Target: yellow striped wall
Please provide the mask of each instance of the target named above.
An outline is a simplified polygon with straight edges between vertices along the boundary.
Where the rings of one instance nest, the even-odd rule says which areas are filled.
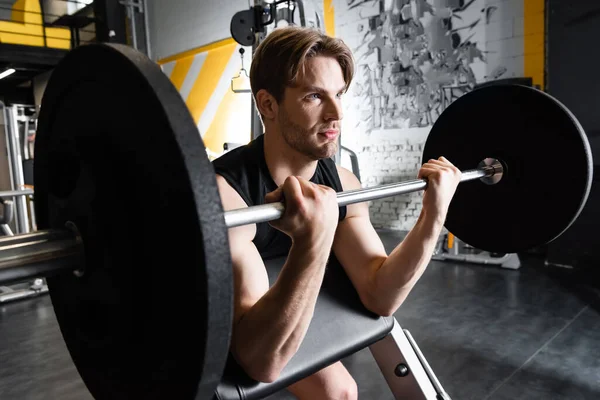
[[[51,28],[43,27],[43,22],[39,0],[17,0],[12,7],[11,21],[0,21],[0,43],[14,44],[34,46],[44,46],[44,30],[46,34],[46,47],[66,49],[70,49],[70,31],[65,28]]]
[[[539,85],[543,90],[545,87],[544,75],[545,57],[545,18],[544,14],[545,0],[524,0],[524,75],[527,77],[532,77],[534,85]]]
[[[234,40],[230,38],[179,54],[159,61],[162,68],[182,96],[198,128],[208,152],[210,158],[213,159],[222,154],[224,142],[240,143],[244,144],[251,140],[251,93],[233,93],[231,86],[231,79],[239,75],[241,67],[240,47]],[[249,80],[241,78],[234,80],[234,89],[250,89]],[[249,57],[245,57],[244,66],[247,72],[250,66]]]
[[[326,33],[331,36],[335,36],[335,11],[333,3],[334,0],[323,0],[323,5],[324,27]]]
[[[231,37],[224,40],[184,52],[158,61],[164,71],[182,96],[199,130],[210,157],[214,158],[222,154],[224,142],[245,143],[251,141],[251,93],[234,93],[231,89],[231,79],[238,76],[241,66],[241,59],[238,51],[240,47]],[[333,0],[323,0],[325,32],[335,37],[335,13]],[[235,88],[250,88],[249,81],[240,78],[234,82]],[[244,65],[249,72],[251,59],[247,50]]]

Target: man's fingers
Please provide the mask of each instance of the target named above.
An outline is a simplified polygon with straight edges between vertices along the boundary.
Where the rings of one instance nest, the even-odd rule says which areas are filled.
[[[273,191],[266,194],[265,197],[265,202],[268,203],[279,202],[283,200],[283,189],[282,187],[278,187],[277,189]]]
[[[298,188],[303,196],[313,195],[315,190],[316,185],[311,182],[303,177],[298,176],[294,178],[296,178],[296,182],[298,186]]]
[[[439,168],[431,166],[427,166],[427,164],[423,165],[425,166],[422,166],[418,173],[417,179],[422,179],[427,177],[433,173],[439,171]]]
[[[446,159],[442,157],[439,157],[441,158],[437,160],[433,159],[428,160],[428,164],[444,166],[449,167],[453,167],[454,165]]]

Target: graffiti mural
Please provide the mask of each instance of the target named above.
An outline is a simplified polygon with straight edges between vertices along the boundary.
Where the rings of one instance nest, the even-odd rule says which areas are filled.
[[[357,27],[361,37],[358,45],[353,49],[357,66],[354,95],[370,106],[360,118],[360,124],[369,129],[387,129],[430,126],[451,102],[475,86],[477,80],[471,65],[477,60],[486,63],[486,51],[478,41],[477,28],[488,23],[497,6],[481,6],[481,1],[469,0],[347,0],[348,11],[358,7],[378,8],[379,12],[364,19]],[[496,79],[502,76],[506,69],[499,67],[490,73],[489,79]]]

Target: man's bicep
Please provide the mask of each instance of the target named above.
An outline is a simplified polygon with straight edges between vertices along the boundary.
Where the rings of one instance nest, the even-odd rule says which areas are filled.
[[[372,282],[371,278],[376,270],[383,262],[387,256],[385,249],[378,235],[367,216],[352,216],[345,219],[339,223],[333,245],[333,251],[360,295],[370,292]]]
[[[256,247],[252,241],[256,232],[255,224],[251,224],[228,229],[229,244],[232,262],[234,283],[234,323],[238,322],[245,312],[255,304],[269,289],[268,277],[264,263]],[[229,185],[223,177],[217,175],[217,183],[224,211],[247,207],[240,195]]]
[[[267,272],[262,259],[255,245],[250,241],[244,240],[240,241],[230,240],[234,282],[234,323],[237,323],[248,310],[254,306],[269,289],[269,282]]]
[[[379,267],[386,258],[387,254],[379,236],[370,222],[368,203],[363,202],[347,206],[346,218],[339,222],[333,246],[333,251],[361,296],[370,289],[371,277],[375,269]],[[360,189],[361,185],[357,178],[350,171],[338,166],[339,175],[344,190],[351,190]]]

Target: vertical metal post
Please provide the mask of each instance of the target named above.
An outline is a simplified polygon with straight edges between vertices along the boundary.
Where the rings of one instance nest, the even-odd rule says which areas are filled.
[[[296,4],[297,4],[294,9],[294,13],[297,6],[299,11],[300,25],[303,26],[307,26],[306,21],[305,11],[304,2],[303,0],[296,0]]]
[[[255,103],[254,95],[251,92],[251,140],[256,138],[263,133],[263,128],[261,118],[258,110]],[[251,59],[261,41],[261,35],[263,34],[258,34],[257,40],[252,47],[252,54]],[[254,0],[254,7],[263,7],[263,0]]]
[[[24,178],[21,149],[19,136],[20,134],[19,130],[17,106],[6,107],[7,112],[5,114],[8,130],[10,162],[12,163],[14,188],[16,190],[21,190],[25,187]],[[23,196],[16,196],[15,201],[17,214],[16,219],[17,233],[27,233],[30,231],[28,214],[27,199]]]
[[[148,58],[152,58],[151,51],[150,31],[149,24],[149,13],[148,9],[147,0],[142,0],[143,9],[142,11],[144,15],[144,28],[145,32],[146,48],[146,53],[148,57]]]
[[[136,26],[136,16],[135,9],[131,4],[131,2],[128,2],[126,8],[127,6],[127,14],[129,15],[131,23],[132,46],[133,48],[137,50],[138,48]]]
[[[9,135],[10,126],[8,120],[9,119],[8,114],[8,108],[3,104],[5,103],[0,102],[3,112],[5,132],[5,140],[8,158],[8,164],[10,185],[10,190],[16,190],[14,183],[14,174],[10,146],[10,138],[9,140],[10,134]]]
[[[37,222],[35,216],[35,207],[34,200],[32,195],[27,195],[28,200],[29,208],[31,219],[31,227],[32,231],[37,231]]]
[[[449,238],[451,234],[452,236],[452,247],[450,250],[450,254],[454,255],[458,255],[459,253],[459,248],[460,242],[459,244],[459,239],[450,232],[448,234]]]
[[[28,141],[29,125],[29,120],[27,117],[24,121],[23,135],[24,136],[20,138],[20,146],[21,144],[23,150],[22,154],[22,158],[26,159],[25,160],[30,158],[29,155]]]

